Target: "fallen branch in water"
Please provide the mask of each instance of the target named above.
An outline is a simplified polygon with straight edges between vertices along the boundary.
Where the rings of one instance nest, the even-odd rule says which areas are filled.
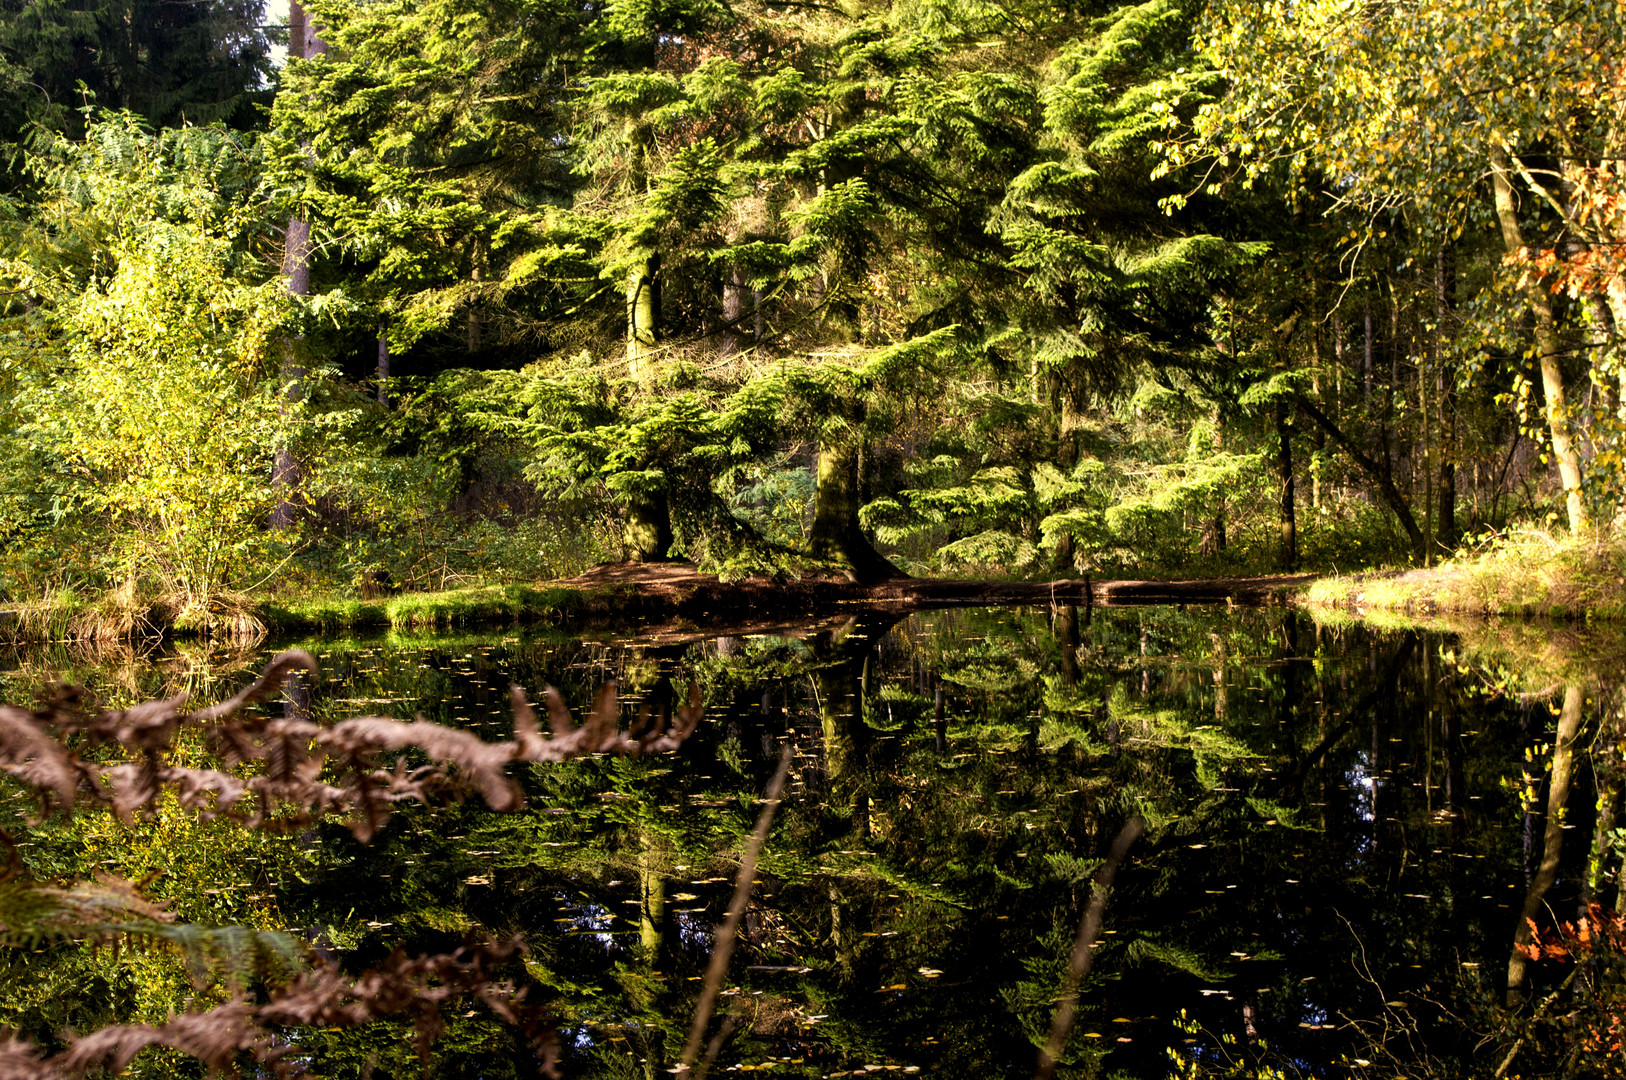
[[[1137,814],[1118,832],[1106,860],[1094,877],[1091,897],[1081,921],[1046,1046],[1041,1049],[1035,1080],[1050,1080],[1063,1051],[1076,1014],[1078,992],[1093,960],[1093,947],[1100,933],[1105,905],[1117,871],[1131,847],[1144,831],[1144,820]]]
[[[756,866],[782,795],[793,754],[791,746],[785,745],[778,768],[769,784],[754,832],[748,843],[724,921],[715,931],[713,949],[689,1035],[675,1071],[679,1077],[690,1077],[699,1054],[700,1045],[725,978],[739,928],[755,880]],[[720,1043],[720,1038],[713,1046],[696,1079],[702,1078]]]

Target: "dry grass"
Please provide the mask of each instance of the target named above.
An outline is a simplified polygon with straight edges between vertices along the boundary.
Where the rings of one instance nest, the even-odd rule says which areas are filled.
[[[1626,539],[1607,531],[1576,538],[1533,530],[1515,530],[1489,538],[1475,549],[1428,569],[1330,577],[1318,580],[1301,593],[1298,601],[1310,607],[1341,607],[1358,611],[1385,610],[1422,615],[1441,613],[1561,617],[1612,620],[1626,619]]]
[[[253,643],[266,636],[266,626],[256,613],[256,604],[245,595],[225,592],[212,595],[204,611],[189,603],[185,596],[178,592],[155,596],[141,594],[131,583],[88,599],[78,592],[63,590],[14,608],[15,617],[0,623],[0,640],[84,642],[106,644],[172,635],[223,641]]]

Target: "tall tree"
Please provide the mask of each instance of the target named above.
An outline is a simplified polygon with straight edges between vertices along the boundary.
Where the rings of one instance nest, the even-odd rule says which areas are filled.
[[[272,39],[265,23],[264,0],[215,0],[209,3],[175,3],[162,0],[7,0],[0,8],[0,142],[14,145],[34,123],[78,135],[85,129],[79,109],[89,101],[105,108],[135,111],[157,126],[221,121],[245,129],[261,122],[258,109],[270,100]]]
[[[1354,248],[1387,232],[1402,214],[1425,248],[1437,249],[1472,225],[1494,220],[1511,259],[1560,235],[1584,247],[1587,239],[1567,225],[1575,216],[1573,194],[1546,163],[1553,158],[1591,164],[1617,155],[1618,112],[1595,93],[1595,73],[1615,70],[1626,55],[1626,16],[1617,4],[1558,4],[1537,0],[1506,0],[1490,6],[1454,0],[1366,6],[1316,0],[1301,5],[1217,3],[1208,18],[1205,47],[1231,82],[1224,101],[1205,106],[1200,123],[1205,148],[1236,154],[1251,177],[1281,165],[1314,186],[1325,186],[1364,223],[1348,237]],[[1566,385],[1565,360],[1576,350],[1539,272],[1518,282],[1531,326],[1532,356],[1543,390],[1542,412],[1570,528],[1580,532],[1587,522],[1580,451]]]

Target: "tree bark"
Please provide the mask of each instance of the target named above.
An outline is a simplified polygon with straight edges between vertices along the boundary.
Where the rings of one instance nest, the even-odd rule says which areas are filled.
[[[859,497],[857,472],[859,449],[857,442],[821,443],[819,452],[814,519],[809,538],[809,555],[835,563],[855,582],[863,584],[907,576],[876,551],[862,531],[858,521]]]
[[[466,343],[466,350],[470,355],[477,352],[483,347],[483,328],[478,291],[470,299],[467,312]],[[477,238],[472,245],[470,275],[471,281],[477,285],[483,280],[483,252],[481,244]]]
[[[747,306],[747,297],[755,294],[745,279],[741,266],[735,265],[730,269],[730,276],[723,287],[722,319],[725,327],[721,341],[723,355],[730,355],[740,350],[744,345],[749,331],[744,325],[750,310]]]
[[[626,356],[630,376],[641,386],[647,388],[653,383],[653,367],[654,351],[660,332],[660,256],[653,252],[629,273],[627,288],[627,329]]]
[[[378,384],[377,399],[381,406],[389,408],[391,403],[388,391],[388,383],[390,376],[391,354],[386,331],[386,325],[382,319],[379,325],[377,344],[376,375]]]
[[[1446,373],[1446,329],[1454,288],[1455,266],[1448,248],[1442,247],[1436,258],[1435,277],[1435,343],[1436,385],[1439,401],[1440,425],[1440,456],[1438,490],[1437,542],[1446,548],[1454,547],[1458,538],[1456,519],[1456,460],[1458,453],[1456,392],[1454,382]]]
[[[1282,568],[1291,571],[1297,566],[1297,539],[1295,505],[1295,487],[1290,404],[1284,399],[1276,403],[1277,463],[1279,479],[1279,493],[1280,541],[1279,560]]]
[[[286,530],[294,526],[297,492],[303,481],[303,470],[284,431],[273,458],[272,484],[279,492],[278,502],[272,511],[269,524],[273,530]],[[308,221],[295,217],[288,221],[281,270],[287,292],[294,297],[308,297],[311,293],[311,229]],[[290,31],[289,54],[292,59],[308,59],[325,52],[326,48],[314,23],[297,0],[292,0],[290,7]],[[290,406],[302,396],[301,381],[307,372],[299,362],[301,338],[291,335],[284,339],[279,374],[285,400]]]
[[[1542,282],[1533,281],[1526,284],[1525,293],[1533,315],[1548,430],[1564,495],[1569,527],[1572,533],[1583,532],[1587,523],[1581,488],[1582,477],[1579,454],[1575,445],[1559,360],[1563,349],[1549,296]],[[1508,152],[1500,148],[1492,151],[1492,177],[1495,206],[1505,247],[1511,255],[1525,248],[1515,194],[1508,172],[1510,162]]]
[[[1199,544],[1199,552],[1206,557],[1223,553],[1227,548],[1226,501],[1224,494],[1217,495],[1213,514],[1202,523]],[[1214,451],[1219,452],[1223,446],[1223,419],[1216,407],[1212,417],[1214,436]],[[1236,355],[1233,348],[1230,355]]]
[[[674,537],[671,525],[669,501],[665,493],[630,496],[627,503],[623,531],[623,539],[630,560],[636,562],[658,562],[667,560]]]

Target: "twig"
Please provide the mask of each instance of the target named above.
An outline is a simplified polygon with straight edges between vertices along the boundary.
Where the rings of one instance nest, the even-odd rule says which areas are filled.
[[[1551,994],[1547,996],[1531,1016],[1531,1026],[1541,1020],[1549,1008],[1569,987],[1581,970],[1579,964]],[[1508,1054],[1493,1075],[1496,1080],[1500,1080],[1509,1070],[1526,1042],[1526,1038],[1522,1036],[1516,1039]]]
[[[690,1076],[699,1053],[702,1040],[726,974],[738,931],[754,881],[757,863],[781,797],[792,758],[792,748],[788,743],[784,748],[779,766],[767,789],[763,807],[743,858],[725,920],[715,931],[715,943],[689,1035],[676,1070],[677,1076]]]
[[[1129,849],[1144,831],[1144,820],[1137,814],[1119,831],[1106,860],[1095,876],[1091,898],[1081,922],[1047,1044],[1040,1054],[1035,1080],[1051,1080],[1076,1014],[1079,987],[1090,969],[1093,957],[1093,946],[1100,932],[1106,900],[1118,869]]]

